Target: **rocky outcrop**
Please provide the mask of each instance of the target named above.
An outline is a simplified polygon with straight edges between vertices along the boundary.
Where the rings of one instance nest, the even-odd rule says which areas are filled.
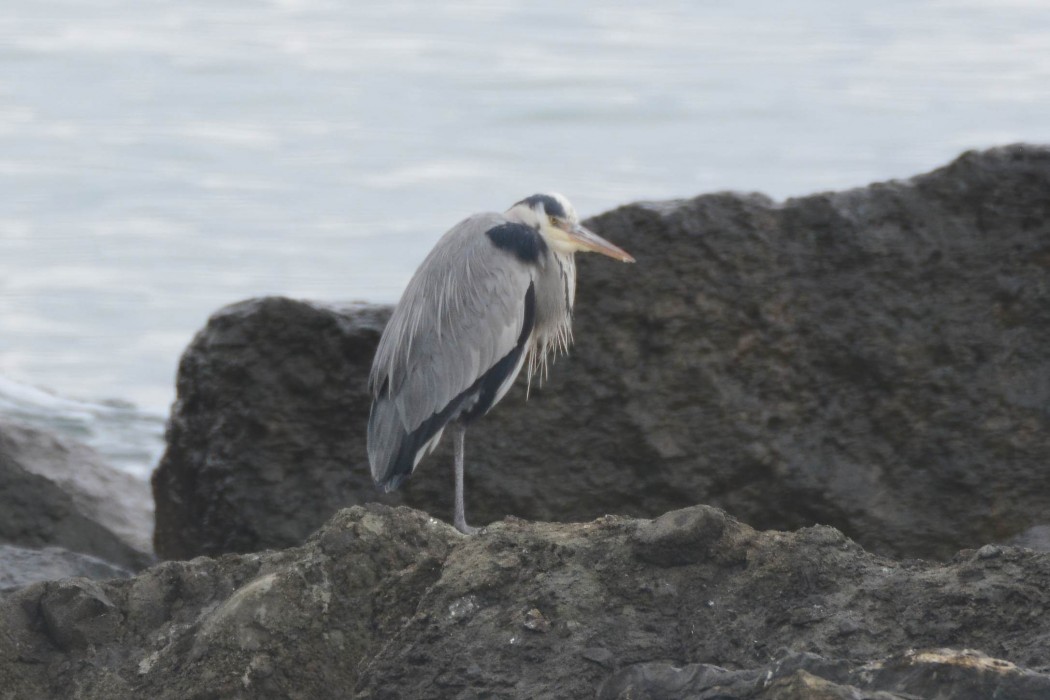
[[[203,553],[241,552],[298,544],[341,506],[366,501],[375,494],[364,449],[364,432],[369,410],[366,383],[374,348],[389,315],[387,308],[356,305],[343,308],[269,297],[234,305],[215,314],[182,356],[177,381],[178,396],[168,427],[168,449],[152,478],[156,512],[155,546],[160,557],[187,558]]]
[[[116,496],[112,496],[107,510],[101,491],[93,493],[80,485],[100,483],[105,469],[98,463],[77,460],[76,456],[90,455],[90,450],[24,427],[4,423],[0,428],[0,542],[31,549],[53,547],[99,558],[121,569],[138,570],[154,560],[149,552],[138,549],[108,526],[127,522],[128,518],[120,510]],[[16,561],[27,562],[27,570],[7,572],[17,581],[24,582],[31,571],[45,572],[54,556],[42,552],[35,563],[24,557],[8,558],[5,565],[14,566]],[[42,475],[38,471],[55,475],[57,481]],[[122,482],[121,475],[112,475],[113,482]]]
[[[422,512],[373,504],[342,511],[300,547],[279,551],[162,563],[128,580],[97,582],[80,579],[35,584],[0,599],[0,697],[157,698],[341,697],[380,698],[479,697],[506,698],[872,698],[1046,698],[1050,692],[1049,654],[1050,555],[998,545],[962,552],[947,564],[894,561],[869,554],[833,528],[819,526],[792,533],[755,531],[714,508],[697,506],[645,521],[611,516],[580,524],[548,524],[506,520],[469,539]]]
[[[592,219],[587,224],[635,254],[639,264],[630,267],[580,255],[574,349],[554,365],[549,381],[526,401],[519,385],[467,437],[467,500],[472,522],[485,523],[509,514],[536,519],[585,519],[608,513],[648,516],[696,502],[713,503],[760,527],[790,529],[814,523],[835,525],[873,551],[892,555],[946,557],[961,547],[1003,540],[1045,523],[1050,507],[1050,359],[1050,149],[1018,146],[966,154],[941,170],[909,180],[776,202],[759,195],[714,194],[681,201],[627,206]],[[374,499],[364,449],[367,371],[387,310],[340,310],[278,298],[239,304],[215,315],[183,356],[166,454],[155,475],[158,553],[166,558],[284,546],[300,541],[339,507]],[[447,519],[451,508],[451,469],[447,451],[438,451],[388,503],[407,503]]]

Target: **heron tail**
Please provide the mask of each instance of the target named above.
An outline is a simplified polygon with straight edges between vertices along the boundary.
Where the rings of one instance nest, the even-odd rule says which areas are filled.
[[[385,492],[396,490],[413,472],[421,459],[436,447],[442,436],[444,428],[460,402],[434,415],[412,430],[405,430],[395,403],[387,395],[383,394],[373,400],[368,424],[367,447],[372,476],[377,488]]]
[[[402,447],[407,436],[399,418],[394,403],[382,395],[373,401],[369,418],[367,436],[367,448],[372,477],[378,489],[387,492],[394,490],[411,474],[414,464],[410,461],[406,464],[402,456]]]

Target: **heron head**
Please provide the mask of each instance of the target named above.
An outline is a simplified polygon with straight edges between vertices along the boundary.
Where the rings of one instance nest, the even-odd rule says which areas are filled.
[[[575,210],[569,201],[563,195],[556,193],[534,194],[516,203],[508,212],[526,224],[536,228],[552,248],[562,254],[571,254],[577,252],[596,252],[624,262],[635,262],[634,258],[624,250],[604,239],[581,225]]]

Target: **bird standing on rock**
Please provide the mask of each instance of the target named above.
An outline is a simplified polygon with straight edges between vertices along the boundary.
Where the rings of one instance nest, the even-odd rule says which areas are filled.
[[[452,429],[455,449],[455,527],[467,535],[477,531],[466,523],[464,504],[464,438],[466,426],[489,411],[505,394],[527,362],[529,381],[538,370],[545,372],[548,357],[558,350],[566,351],[571,341],[571,316],[575,292],[575,252],[597,252],[624,262],[635,262],[628,253],[580,225],[576,212],[565,197],[554,193],[533,195],[514,204],[507,212],[475,214],[455,226],[441,238],[411,279],[383,333],[373,363],[368,385],[373,398],[368,427],[368,452],[372,475],[379,489],[393,491],[412,473],[424,455],[435,448],[447,426]]]

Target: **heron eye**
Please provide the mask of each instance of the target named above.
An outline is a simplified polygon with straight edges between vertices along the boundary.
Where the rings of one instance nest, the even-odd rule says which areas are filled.
[[[549,221],[552,226],[557,226],[558,222],[556,217],[554,216],[549,216]]]

